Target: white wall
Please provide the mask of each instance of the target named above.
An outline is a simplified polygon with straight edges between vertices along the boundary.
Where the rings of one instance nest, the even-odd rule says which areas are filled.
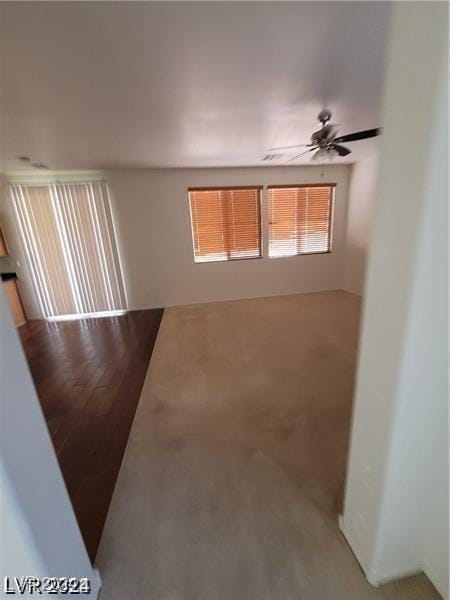
[[[94,592],[86,598],[97,598],[99,583],[97,573],[92,569],[63,480],[18,336],[10,315],[2,288],[0,294],[0,372],[1,406],[0,478],[1,492],[0,525],[2,533],[0,543],[0,574],[2,587],[5,576],[58,576],[90,577]]]
[[[370,255],[343,519],[343,531],[370,580],[377,583],[423,569],[443,596],[448,599],[449,540],[447,363],[448,351],[447,284],[448,273],[447,190],[448,145],[447,134],[447,67],[448,7],[447,3],[397,3],[395,7],[385,101],[384,133],[381,145],[379,182]]]
[[[374,141],[371,146],[371,154],[352,165],[349,191],[344,266],[342,288],[359,295],[363,295],[365,279],[367,254],[369,249],[374,202],[375,202],[378,168],[378,143]]]
[[[371,139],[367,157],[352,165],[341,166],[229,169],[214,169],[122,171],[112,171],[104,175],[109,182],[112,194],[112,206],[130,308],[135,309],[206,301],[313,291],[341,288],[362,295],[370,233],[378,160],[378,143]],[[320,181],[337,182],[332,255],[296,257],[268,260],[267,255],[267,213],[265,191],[263,195],[264,256],[261,260],[196,265],[193,261],[187,192],[190,186],[295,183],[315,183]],[[22,298],[29,318],[40,318],[40,314],[22,246],[20,242],[6,188],[7,178],[0,180],[6,192],[0,202],[0,219],[11,253],[18,262],[17,270]],[[60,178],[87,180],[102,173],[61,173]],[[28,182],[42,181],[42,176],[14,176],[13,180]]]
[[[147,170],[143,171],[115,171],[108,173],[112,199],[112,207],[130,309],[155,307],[220,300],[335,289],[340,288],[343,266],[349,166],[327,166],[321,167],[307,167],[216,169]],[[336,182],[332,253],[327,255],[305,256],[274,259],[267,258],[267,204],[264,190],[262,215],[263,221],[264,257],[260,259],[202,264],[194,264],[187,187],[218,186]]]

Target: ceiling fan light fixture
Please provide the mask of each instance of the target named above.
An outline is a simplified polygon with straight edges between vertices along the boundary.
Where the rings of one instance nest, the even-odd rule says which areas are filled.
[[[311,159],[315,161],[316,162],[322,162],[333,157],[334,153],[328,149],[326,148],[319,148],[314,154]]]

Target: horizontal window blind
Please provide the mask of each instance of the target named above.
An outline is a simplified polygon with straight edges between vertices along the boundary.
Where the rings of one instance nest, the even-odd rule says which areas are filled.
[[[189,196],[194,255],[195,262],[206,262],[253,258],[261,257],[261,214],[260,205],[261,187],[256,187],[240,188],[190,189]]]
[[[325,253],[331,251],[331,234],[334,185],[306,186],[269,186],[268,191],[269,223],[269,257],[284,257],[302,254]]]
[[[11,197],[16,221],[27,259],[30,272],[43,315],[48,318],[57,316],[115,312],[125,309],[125,296],[110,211],[107,185],[101,181],[89,183],[33,185],[11,185]]]

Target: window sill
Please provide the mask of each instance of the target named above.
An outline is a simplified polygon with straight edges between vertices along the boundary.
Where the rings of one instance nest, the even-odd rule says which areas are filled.
[[[202,261],[202,260],[198,261],[194,259],[194,264],[197,265],[202,265],[222,263],[237,262],[251,260],[256,260],[264,258],[261,254],[260,256],[249,257],[227,258],[226,259],[218,258],[218,259]]]
[[[332,250],[327,250],[329,251],[308,252],[289,255],[274,256],[268,255],[268,258],[271,259],[292,258],[308,256],[324,255],[328,254],[332,254]]]

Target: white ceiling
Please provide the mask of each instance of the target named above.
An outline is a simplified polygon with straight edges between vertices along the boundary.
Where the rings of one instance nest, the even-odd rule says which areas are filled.
[[[237,166],[283,164],[292,154],[267,164],[261,160],[269,147],[308,142],[320,108],[331,107],[342,134],[379,126],[385,51],[390,8],[389,3],[375,2],[25,2],[2,3],[3,18],[2,131],[4,171],[16,171],[25,166],[15,157],[25,155],[56,170],[196,166]],[[345,162],[353,162],[371,148],[371,142],[352,143],[353,154]],[[299,165],[310,161],[307,157],[298,161]]]

